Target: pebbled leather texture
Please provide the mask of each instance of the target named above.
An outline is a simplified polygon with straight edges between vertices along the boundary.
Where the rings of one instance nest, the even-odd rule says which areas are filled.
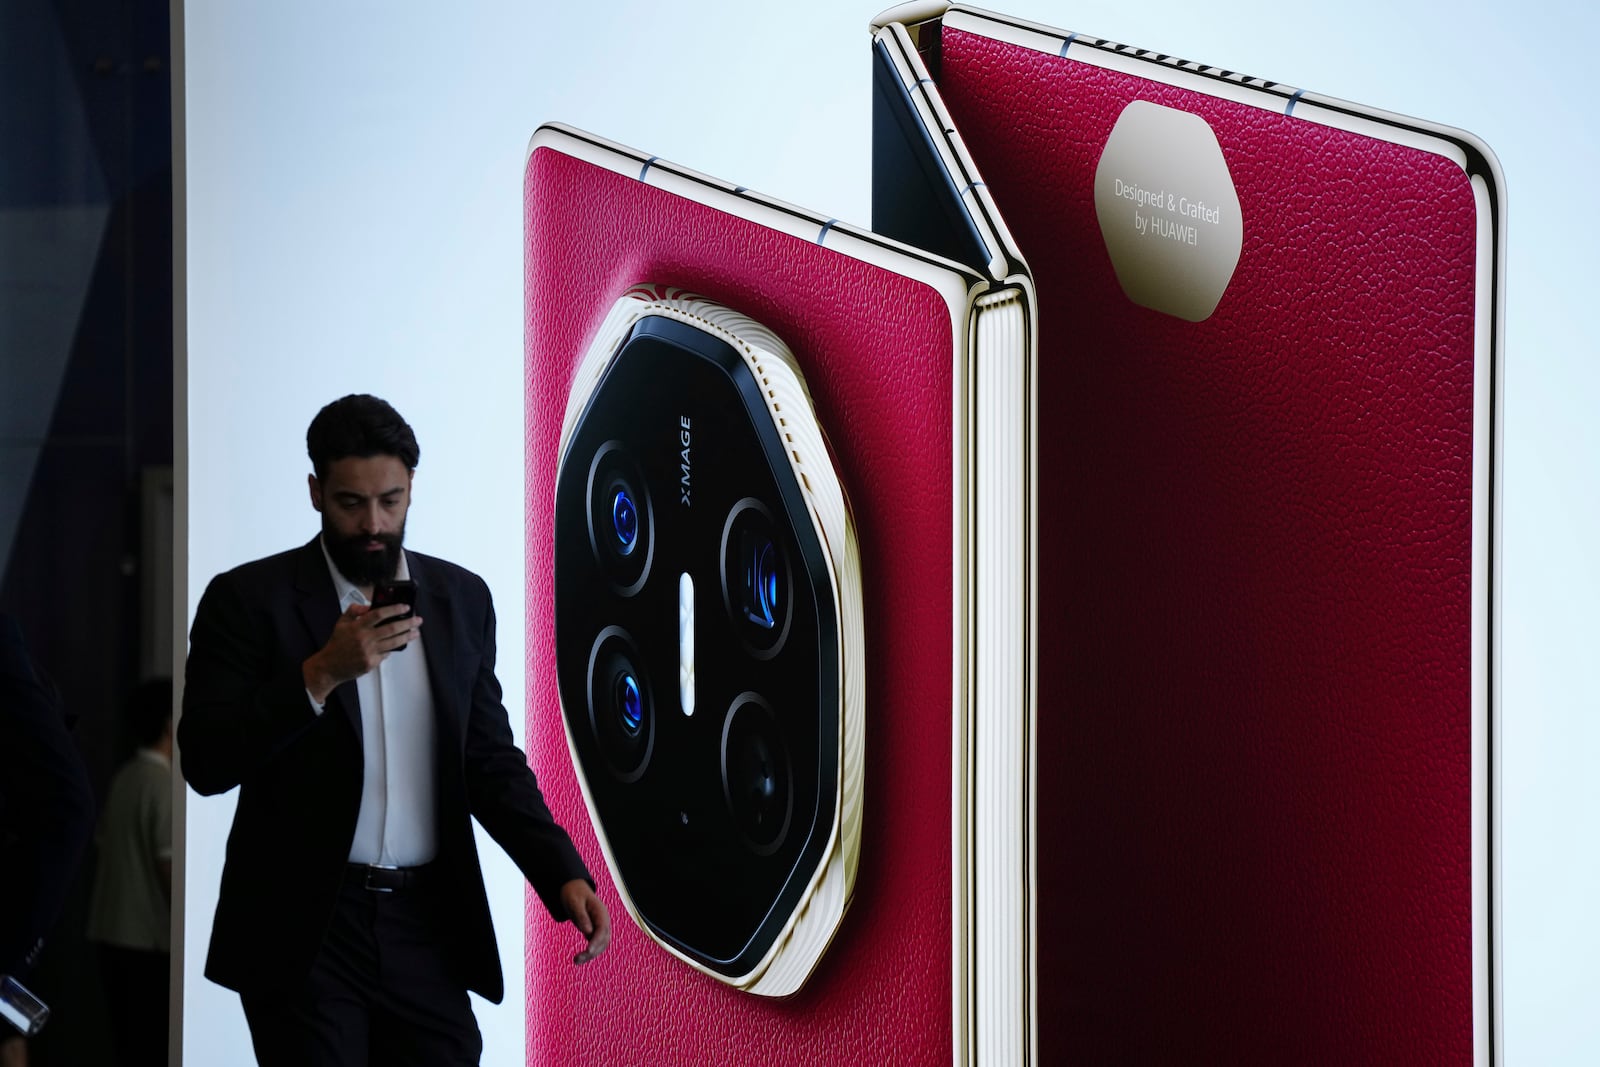
[[[529,900],[527,946],[529,1063],[641,1065],[940,1063],[951,1057],[951,479],[952,329],[947,304],[928,286],[542,147],[531,154],[525,176],[529,743],[531,759],[551,808],[589,863],[615,927],[609,952],[578,970],[570,962],[580,938]],[[625,289],[641,280],[683,286],[753,317],[788,343],[803,371],[853,509],[862,557],[867,643],[866,767],[862,847],[854,898],[838,934],[806,986],[792,998],[775,1001],[735,991],[670,956],[635,927],[609,878],[571,764],[555,687],[550,536],[559,432],[573,371],[604,315]]]
[[[1470,611],[1475,213],[1468,177],[1445,158],[948,29],[939,89],[1033,272],[1040,302],[1039,1015],[1041,1063],[1471,1063],[1472,1055]],[[1213,126],[1243,208],[1244,249],[1236,272],[1212,319],[1194,324],[1131,304],[1117,285],[1096,220],[1092,191],[1098,156],[1120,111],[1135,98],[1193,111]]]

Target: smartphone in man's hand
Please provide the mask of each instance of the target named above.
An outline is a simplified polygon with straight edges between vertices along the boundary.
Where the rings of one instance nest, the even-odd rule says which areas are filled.
[[[407,578],[375,583],[371,605],[373,609],[398,604],[406,605],[408,610],[385,621],[385,625],[411,618],[415,612],[416,584]],[[401,651],[408,646],[403,644],[391,651]]]

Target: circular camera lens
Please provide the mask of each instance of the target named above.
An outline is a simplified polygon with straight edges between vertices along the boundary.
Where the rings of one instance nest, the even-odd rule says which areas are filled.
[[[587,697],[589,724],[602,757],[613,774],[624,783],[631,783],[641,777],[650,760],[654,737],[654,708],[652,692],[639,650],[628,633],[619,626],[607,626],[598,636],[591,650],[588,666]]]
[[[775,714],[762,698],[748,691],[736,698],[725,721],[721,749],[721,767],[724,798],[734,824],[745,845],[758,855],[771,855],[781,847],[787,835],[792,816],[793,800],[792,769]]]
[[[758,658],[767,659],[777,655],[787,634],[791,613],[791,586],[788,562],[778,536],[778,525],[766,507],[752,497],[739,501],[730,512],[722,536],[722,574],[725,605],[745,646]]]
[[[591,549],[601,570],[616,592],[631,597],[642,588],[648,576],[653,552],[653,522],[648,491],[640,468],[620,441],[610,441],[600,447],[591,461],[587,485],[588,530]]]
[[[638,525],[638,515],[630,494],[624,485],[613,488],[611,509],[612,527],[618,550],[623,555],[630,554],[637,545]]]
[[[630,734],[636,734],[641,726],[643,711],[642,697],[636,678],[625,670],[617,675],[614,687],[614,704],[621,717],[623,728]]]

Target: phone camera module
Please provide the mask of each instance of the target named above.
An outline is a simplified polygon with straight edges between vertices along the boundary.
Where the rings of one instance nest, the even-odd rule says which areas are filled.
[[[637,464],[619,441],[609,441],[598,449],[590,465],[587,489],[589,543],[597,561],[617,592],[625,596],[636,594],[648,578],[653,546],[653,520],[646,485]]]
[[[746,846],[757,855],[769,856],[778,850],[787,836],[793,809],[792,769],[775,714],[761,697],[747,692],[737,697],[724,723],[721,750],[721,767],[724,798],[733,821]]]
[[[587,693],[590,726],[606,762],[614,774],[624,783],[637,782],[648,764],[654,741],[654,710],[650,687],[642,666],[642,659],[630,635],[619,626],[608,626],[596,639],[589,658]]]
[[[777,525],[768,509],[754,498],[744,498],[732,508],[723,530],[721,549],[724,603],[745,646],[759,659],[770,659],[778,653],[788,632],[791,615],[790,569],[777,532]]]
[[[736,988],[761,996],[789,996],[805,982],[836,931],[855,880],[860,845],[864,683],[860,559],[848,506],[795,355],[767,330],[736,311],[666,286],[640,285],[618,298],[572,374],[556,476],[551,559],[538,562],[551,581],[556,682],[568,747],[614,884],[641,929],[665,950]]]

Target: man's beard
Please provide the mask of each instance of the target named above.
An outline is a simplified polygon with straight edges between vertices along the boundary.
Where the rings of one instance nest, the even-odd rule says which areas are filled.
[[[323,521],[323,541],[334,564],[343,576],[354,585],[365,586],[392,579],[396,574],[404,536],[404,523],[398,532],[391,534],[361,534],[346,538],[340,538],[325,515]],[[366,544],[374,540],[382,542],[384,547],[381,551],[367,550]]]

